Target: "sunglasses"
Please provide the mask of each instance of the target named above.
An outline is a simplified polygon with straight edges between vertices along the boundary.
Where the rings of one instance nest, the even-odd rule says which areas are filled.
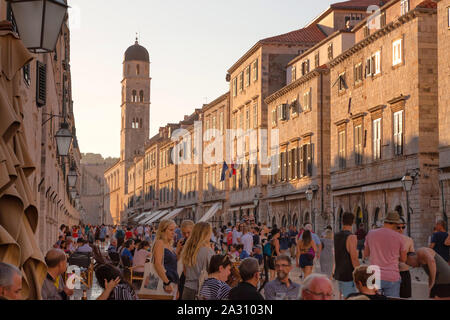
[[[406,229],[406,226],[397,226],[397,230],[401,230]]]

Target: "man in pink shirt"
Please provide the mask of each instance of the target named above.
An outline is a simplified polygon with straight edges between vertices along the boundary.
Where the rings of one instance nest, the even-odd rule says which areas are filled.
[[[398,212],[394,211],[395,212],[390,212],[384,220],[384,226],[378,229],[372,230],[367,234],[365,241],[364,257],[369,257],[370,263],[372,265],[376,265],[380,268],[381,278],[381,288],[383,291],[384,295],[392,297],[399,297],[400,293],[400,289],[401,279],[399,271],[399,262],[406,262],[407,251],[402,236],[396,231],[397,225],[402,223]]]

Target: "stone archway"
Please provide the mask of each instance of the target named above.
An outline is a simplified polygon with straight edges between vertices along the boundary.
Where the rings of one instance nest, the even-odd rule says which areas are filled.
[[[285,214],[282,218],[281,222],[281,226],[284,227],[288,226],[287,225],[287,220]]]

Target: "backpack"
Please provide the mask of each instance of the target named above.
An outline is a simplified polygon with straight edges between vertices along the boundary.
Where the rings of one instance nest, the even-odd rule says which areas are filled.
[[[263,250],[263,254],[267,256],[271,256],[271,244],[272,243],[268,242],[264,245]]]
[[[227,235],[227,245],[231,245],[232,243],[232,232],[230,231]]]

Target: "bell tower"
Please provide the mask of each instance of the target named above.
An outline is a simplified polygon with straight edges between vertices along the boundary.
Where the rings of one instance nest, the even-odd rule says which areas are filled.
[[[149,137],[150,98],[150,66],[149,53],[143,46],[139,45],[137,37],[135,43],[125,51],[123,66],[122,94],[121,111],[121,140],[120,161],[125,162],[125,173],[132,162],[134,157],[138,155],[144,155],[144,146]]]

